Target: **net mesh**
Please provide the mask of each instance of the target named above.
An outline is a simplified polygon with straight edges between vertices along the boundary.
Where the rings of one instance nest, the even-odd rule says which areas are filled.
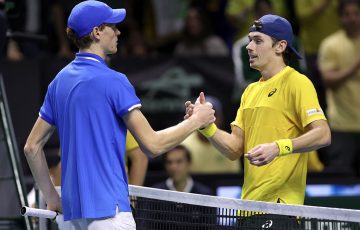
[[[182,193],[142,187],[130,186],[130,191],[134,216],[138,230],[169,230],[173,229],[192,230],[215,229],[262,229],[285,230],[293,229],[310,230],[314,229],[325,230],[360,230],[360,210],[353,210],[317,207],[277,204],[272,203],[249,201],[245,201],[233,199],[207,196],[203,195]],[[285,214],[288,210],[289,214]]]
[[[129,193],[133,210],[133,214],[136,222],[137,230],[206,230],[238,229],[245,230],[260,229],[283,230],[360,230],[360,210],[318,207],[301,205],[292,205],[276,203],[243,200],[179,192],[129,185]],[[57,189],[60,195],[60,186]]]

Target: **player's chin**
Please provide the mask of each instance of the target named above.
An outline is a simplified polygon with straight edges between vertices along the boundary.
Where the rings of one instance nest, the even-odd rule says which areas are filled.
[[[116,46],[111,50],[112,55],[113,54],[117,53],[118,49]]]
[[[109,47],[108,51],[107,49],[107,54],[113,54],[117,53],[118,49],[116,45]]]
[[[256,65],[254,61],[253,61],[249,63],[250,68],[256,69],[257,70],[258,69],[258,65]]]

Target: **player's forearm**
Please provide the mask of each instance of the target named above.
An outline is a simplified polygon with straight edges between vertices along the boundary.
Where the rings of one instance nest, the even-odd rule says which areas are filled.
[[[189,119],[187,119],[176,125],[163,130],[157,131],[154,136],[153,140],[149,140],[149,145],[150,149],[149,150],[156,156],[161,154],[169,150],[184,141],[186,137],[187,137],[193,132],[201,127],[201,124],[195,120]]]
[[[293,148],[293,152],[299,153],[303,152],[307,152],[321,148],[331,144],[331,132],[328,126],[326,121],[316,121],[317,123],[316,127],[314,127],[304,134],[296,138],[292,139]]]
[[[235,134],[230,134],[222,130],[218,129],[214,135],[213,137],[209,138],[209,140],[213,145],[216,149],[217,149],[226,157],[231,160],[236,160],[240,158],[243,153],[243,141],[239,138],[234,135]]]
[[[31,147],[27,144],[24,149],[25,155],[33,176],[43,194],[45,199],[47,203],[52,202],[53,202],[59,199],[59,196],[56,191],[53,184],[52,183],[49,174],[48,168],[43,150],[41,148],[34,146],[36,147]]]
[[[141,112],[141,111],[136,109],[132,111],[123,118],[128,128],[138,143],[142,151],[149,157],[155,157],[161,154],[174,147],[178,144],[182,142],[189,134],[201,126],[200,122],[193,119],[187,119],[175,126],[170,127],[166,129],[159,131],[154,131],[149,123]]]
[[[46,162],[45,156],[43,150],[45,144],[52,134],[55,128],[47,123],[43,119],[39,117],[36,122],[28,138],[24,148],[24,152],[33,175],[40,189],[43,193],[47,203],[59,203],[59,196],[56,191],[50,179],[48,166]]]
[[[157,156],[169,150],[179,144],[188,136],[194,131],[202,127],[204,127],[215,121],[214,112],[212,108],[211,104],[197,104],[194,108],[194,114],[189,118],[174,126],[158,131],[154,131],[146,119],[141,112],[137,109],[132,111],[123,117],[123,119],[127,126],[130,131],[134,136],[142,150],[145,154],[151,157]]]

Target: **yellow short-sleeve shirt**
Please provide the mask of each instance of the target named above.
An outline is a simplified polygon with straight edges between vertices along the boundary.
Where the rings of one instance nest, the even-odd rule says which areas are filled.
[[[243,94],[236,118],[232,125],[241,128],[244,132],[244,151],[245,153],[254,147],[259,144],[275,142],[275,140],[287,138],[295,138],[305,133],[305,127],[312,122],[316,120],[326,120],[318,101],[317,95],[313,85],[308,78],[290,67],[286,67],[273,77],[265,81],[261,79],[257,82],[249,85]],[[247,159],[244,160],[244,182],[242,194],[242,199],[272,202],[279,202],[293,204],[303,204],[305,191],[308,154],[291,154],[286,156],[276,157],[273,161],[266,165],[259,167],[251,165]]]
[[[346,132],[360,132],[360,98],[358,97],[360,86],[360,70],[358,69],[353,75],[344,82],[340,83],[338,88],[335,89],[327,88],[326,94],[327,104],[327,113],[332,130]],[[341,71],[345,71],[351,69],[358,61],[360,57],[360,38],[349,38],[346,34],[344,30],[340,30],[325,39],[324,39],[320,47],[319,54],[319,68],[323,71],[330,71],[334,70]]]

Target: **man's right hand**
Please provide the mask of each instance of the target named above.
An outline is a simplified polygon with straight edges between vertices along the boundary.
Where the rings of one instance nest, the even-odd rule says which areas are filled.
[[[187,119],[194,119],[199,122],[201,128],[205,127],[212,123],[216,121],[215,115],[214,117],[215,112],[211,103],[206,102],[204,93],[202,92],[201,92],[195,103],[196,104],[193,104],[186,102],[186,114],[184,118]]]
[[[206,102],[205,96],[203,92],[201,92],[195,103],[195,104],[191,104],[193,103],[190,101],[186,101],[185,104],[185,113],[184,120],[188,119],[193,113],[193,112],[195,105],[196,104],[201,103],[201,104],[205,104]]]
[[[47,210],[50,210],[55,211],[61,213],[63,212],[62,207],[61,200],[59,197],[57,198],[53,201],[51,202],[47,202]]]

